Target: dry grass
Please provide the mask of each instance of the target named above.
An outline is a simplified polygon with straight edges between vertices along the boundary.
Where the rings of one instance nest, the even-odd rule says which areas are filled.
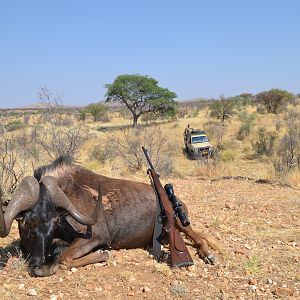
[[[148,126],[159,126],[164,133],[168,137],[168,141],[172,146],[172,160],[174,164],[174,169],[172,177],[185,178],[191,176],[195,176],[201,178],[215,178],[223,176],[239,176],[250,177],[256,179],[260,178],[280,181],[291,185],[300,187],[300,172],[295,170],[286,176],[278,176],[272,166],[269,158],[262,159],[254,156],[252,144],[257,138],[257,132],[259,128],[263,127],[276,132],[280,136],[286,131],[283,125],[284,113],[278,115],[268,114],[256,114],[253,128],[250,130],[250,134],[242,141],[237,141],[237,133],[240,127],[241,123],[237,115],[226,122],[226,129],[223,137],[222,144],[224,148],[220,154],[220,163],[199,164],[199,162],[188,159],[183,150],[183,132],[187,124],[195,128],[200,128],[206,130],[205,125],[209,119],[207,110],[203,110],[195,117],[181,118],[171,122],[163,120],[151,124]],[[145,172],[132,173],[124,165],[121,160],[117,158],[108,160],[101,163],[92,159],[90,154],[95,147],[103,147],[103,140],[109,140],[112,135],[121,139],[123,138],[123,129],[131,125],[131,119],[122,117],[118,112],[110,112],[109,118],[110,122],[98,122],[94,123],[90,118],[85,123],[90,132],[90,137],[86,143],[82,146],[78,160],[80,164],[96,172],[100,172],[105,175],[117,177],[129,177],[145,181]],[[28,125],[25,129],[16,130],[16,133],[22,133],[22,130],[28,131],[29,124],[36,123],[40,116],[38,113],[27,118]],[[20,116],[8,116],[2,123],[10,122]],[[211,141],[212,145],[215,146],[220,142],[212,135]],[[255,113],[255,107],[247,107],[247,114]],[[33,171],[28,167],[28,175]],[[141,122],[139,123],[145,126],[145,123]]]

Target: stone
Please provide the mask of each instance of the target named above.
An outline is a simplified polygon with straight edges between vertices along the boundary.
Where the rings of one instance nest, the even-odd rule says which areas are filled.
[[[151,290],[148,286],[144,286],[143,288],[142,286],[142,290],[141,288],[142,292],[147,293],[145,292],[150,292]]]
[[[293,296],[294,292],[293,289],[286,287],[276,287],[274,291],[273,290],[273,294],[279,297]]]
[[[257,284],[257,280],[254,278],[250,278],[248,282],[250,286],[251,285],[256,285]]]
[[[266,281],[267,284],[272,284],[273,283],[272,279],[269,279],[269,277]]]
[[[257,290],[257,286],[255,285],[250,285],[250,287],[249,287],[252,292],[253,290],[253,292]]]
[[[37,296],[37,292],[33,287],[31,290],[30,288],[27,292],[27,295],[30,296]]]

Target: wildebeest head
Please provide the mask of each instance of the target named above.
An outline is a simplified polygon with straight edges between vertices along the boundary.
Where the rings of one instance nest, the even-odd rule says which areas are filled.
[[[57,228],[59,219],[59,215],[44,184],[40,183],[39,198],[36,204],[29,210],[23,212],[16,217],[19,225],[19,231],[21,240],[20,243],[22,251],[26,257],[29,257],[29,263],[32,270],[43,265],[43,264],[47,263],[52,259],[51,246],[54,237],[54,233]]]
[[[77,221],[85,225],[91,225],[95,223],[94,219],[83,215],[79,212],[58,185],[56,178],[49,176],[44,176],[39,183],[35,177],[25,177],[20,184],[18,188],[13,195],[4,214],[0,208],[0,236],[5,237],[9,234],[12,222],[16,218],[19,224],[20,239],[21,247],[24,252],[29,258],[30,265],[33,272],[37,269],[48,263],[51,259],[51,245],[53,241],[54,233],[59,223],[59,214],[57,208],[60,208],[60,211],[67,212]]]

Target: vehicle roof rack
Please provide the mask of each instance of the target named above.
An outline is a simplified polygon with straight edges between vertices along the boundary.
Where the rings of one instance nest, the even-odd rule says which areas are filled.
[[[191,129],[190,132],[192,134],[205,134],[206,136],[206,132],[202,130],[195,129]]]

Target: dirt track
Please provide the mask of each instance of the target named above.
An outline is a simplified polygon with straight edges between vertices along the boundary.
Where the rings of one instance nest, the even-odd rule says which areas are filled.
[[[260,184],[242,180],[223,180],[212,182],[205,180],[178,180],[173,180],[175,192],[189,207],[191,220],[194,227],[209,234],[224,247],[225,252],[223,256],[213,250],[217,257],[217,263],[213,266],[206,265],[195,256],[196,251],[193,247],[188,246],[196,265],[188,270],[170,269],[167,265],[156,263],[146,250],[131,250],[113,251],[112,256],[107,265],[92,265],[70,271],[60,270],[52,277],[44,278],[30,278],[22,266],[22,261],[12,258],[0,274],[0,299],[144,299],[171,299],[175,298],[190,299],[300,299],[300,190],[268,184]],[[6,249],[18,236],[15,224],[9,237],[0,241],[3,257]]]

